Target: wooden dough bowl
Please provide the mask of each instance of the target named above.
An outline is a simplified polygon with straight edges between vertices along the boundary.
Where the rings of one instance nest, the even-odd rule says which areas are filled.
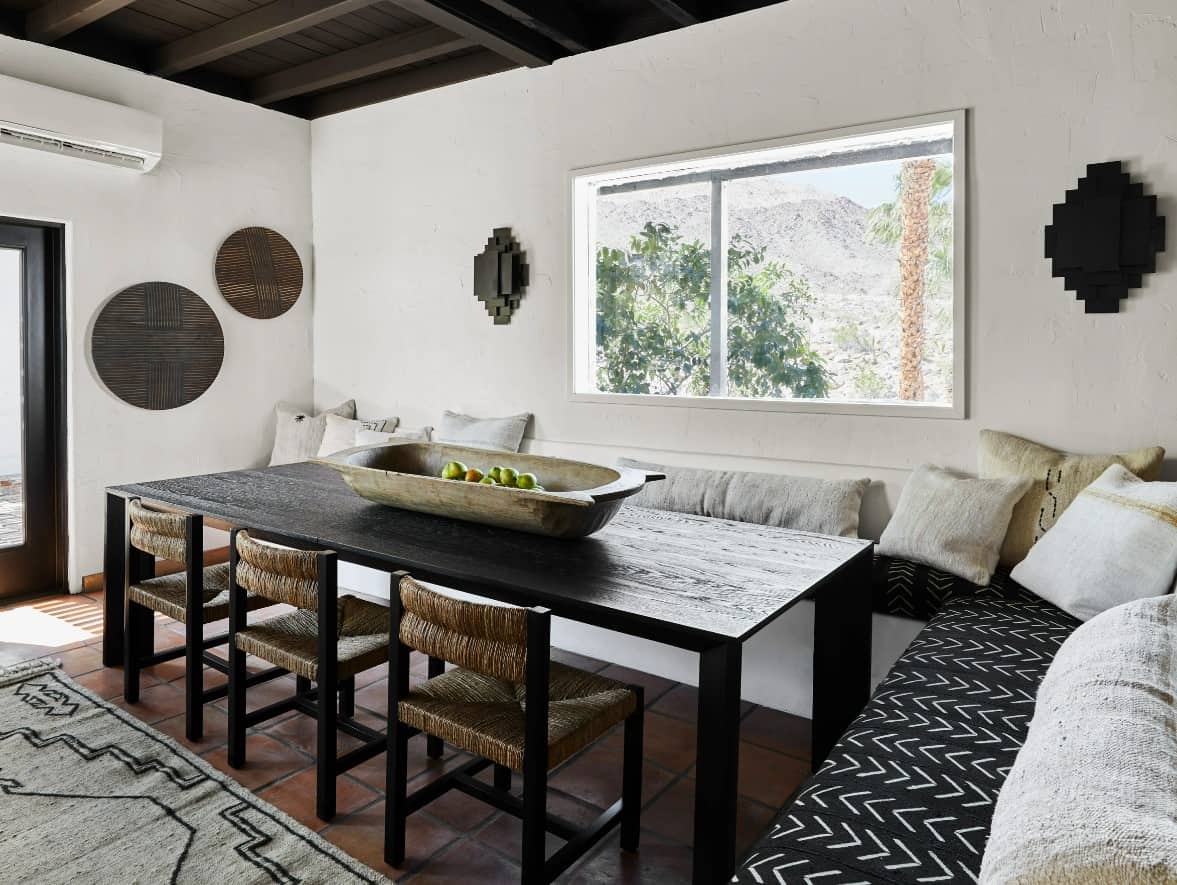
[[[353,491],[368,500],[413,511],[560,538],[581,538],[606,526],[626,498],[640,491],[647,482],[666,478],[663,474],[625,468],[615,468],[544,456],[493,451],[439,443],[405,442],[356,447],[314,461],[339,471]],[[440,478],[443,467],[452,460],[486,471],[496,464],[535,474],[546,491],[525,490]]]

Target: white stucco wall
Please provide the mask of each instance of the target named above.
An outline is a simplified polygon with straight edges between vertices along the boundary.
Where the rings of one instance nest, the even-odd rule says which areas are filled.
[[[273,437],[273,405],[281,399],[307,403],[311,399],[311,236],[308,123],[301,120],[32,43],[0,37],[0,73],[148,111],[164,118],[164,159],[146,176],[16,148],[0,147],[0,216],[61,221],[67,224],[68,434],[70,581],[77,588],[83,575],[102,571],[104,487],[117,483],[254,466],[265,463]],[[225,334],[225,361],[217,381],[195,404],[165,412],[149,412],[127,405],[108,392],[94,373],[88,352],[88,333],[101,306],[123,287],[148,280],[167,280],[186,286],[204,298],[216,312]],[[297,305],[281,318],[258,322],[236,312],[219,293],[213,274],[214,255],[223,238],[239,227],[256,224],[277,228],[294,244],[308,269],[308,284]]]
[[[783,4],[531,70],[516,71],[315,121],[312,166],[316,254],[315,389],[320,405],[356,396],[362,414],[398,414],[406,425],[433,424],[446,406],[491,416],[529,410],[537,415],[526,446],[535,451],[609,461],[623,453],[684,463],[877,479],[867,501],[863,533],[877,536],[910,468],[927,461],[968,469],[975,464],[977,430],[994,426],[1075,450],[1119,449],[1158,443],[1177,449],[1175,247],[1118,316],[1085,316],[1043,259],[1043,224],[1089,162],[1123,159],[1173,217],[1177,204],[1177,11],[1170,0],[1035,0],[946,3],[941,0],[792,0]],[[576,168],[954,109],[969,111],[967,420],[941,420],[575,404],[568,398],[568,309],[567,174]],[[800,610],[748,644],[744,696],[807,712],[808,613]],[[533,283],[510,326],[493,327],[471,293],[472,258],[493,227],[511,225],[530,257]],[[689,680],[694,662],[660,648],[566,626],[557,637],[562,644]],[[876,635],[880,671],[911,633],[880,618]]]

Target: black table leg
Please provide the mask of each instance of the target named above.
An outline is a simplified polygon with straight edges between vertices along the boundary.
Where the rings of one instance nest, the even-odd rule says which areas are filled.
[[[103,636],[103,665],[107,667],[122,667],[124,652],[124,617],[126,562],[126,499],[119,495],[107,493],[106,500],[104,554],[104,613]]]
[[[841,735],[869,701],[870,689],[872,622],[871,586],[873,559],[872,549],[868,547],[848,563],[818,590],[815,596],[812,744],[811,749],[813,771],[817,770]]]
[[[700,653],[699,677],[693,871],[693,885],[715,885],[729,880],[734,872],[735,860],[742,645],[733,639]]]

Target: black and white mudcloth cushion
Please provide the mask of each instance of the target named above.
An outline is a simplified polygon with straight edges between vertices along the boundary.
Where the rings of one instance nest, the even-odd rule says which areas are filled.
[[[760,885],[943,882],[976,882],[997,794],[1027,733],[1037,687],[1059,647],[1080,622],[1009,581],[1007,585],[951,597],[912,643],[816,774],[807,781],[746,858],[732,881]]]
[[[1009,571],[1000,567],[987,586],[980,586],[933,567],[895,557],[875,556],[872,595],[875,612],[928,621],[950,598],[960,595],[1004,594],[1007,590]]]

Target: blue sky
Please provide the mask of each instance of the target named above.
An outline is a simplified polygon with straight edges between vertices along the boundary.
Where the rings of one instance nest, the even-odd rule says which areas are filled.
[[[798,185],[810,185],[820,190],[844,196],[869,209],[895,198],[895,181],[900,169],[900,160],[800,172],[792,172],[783,177]]]

